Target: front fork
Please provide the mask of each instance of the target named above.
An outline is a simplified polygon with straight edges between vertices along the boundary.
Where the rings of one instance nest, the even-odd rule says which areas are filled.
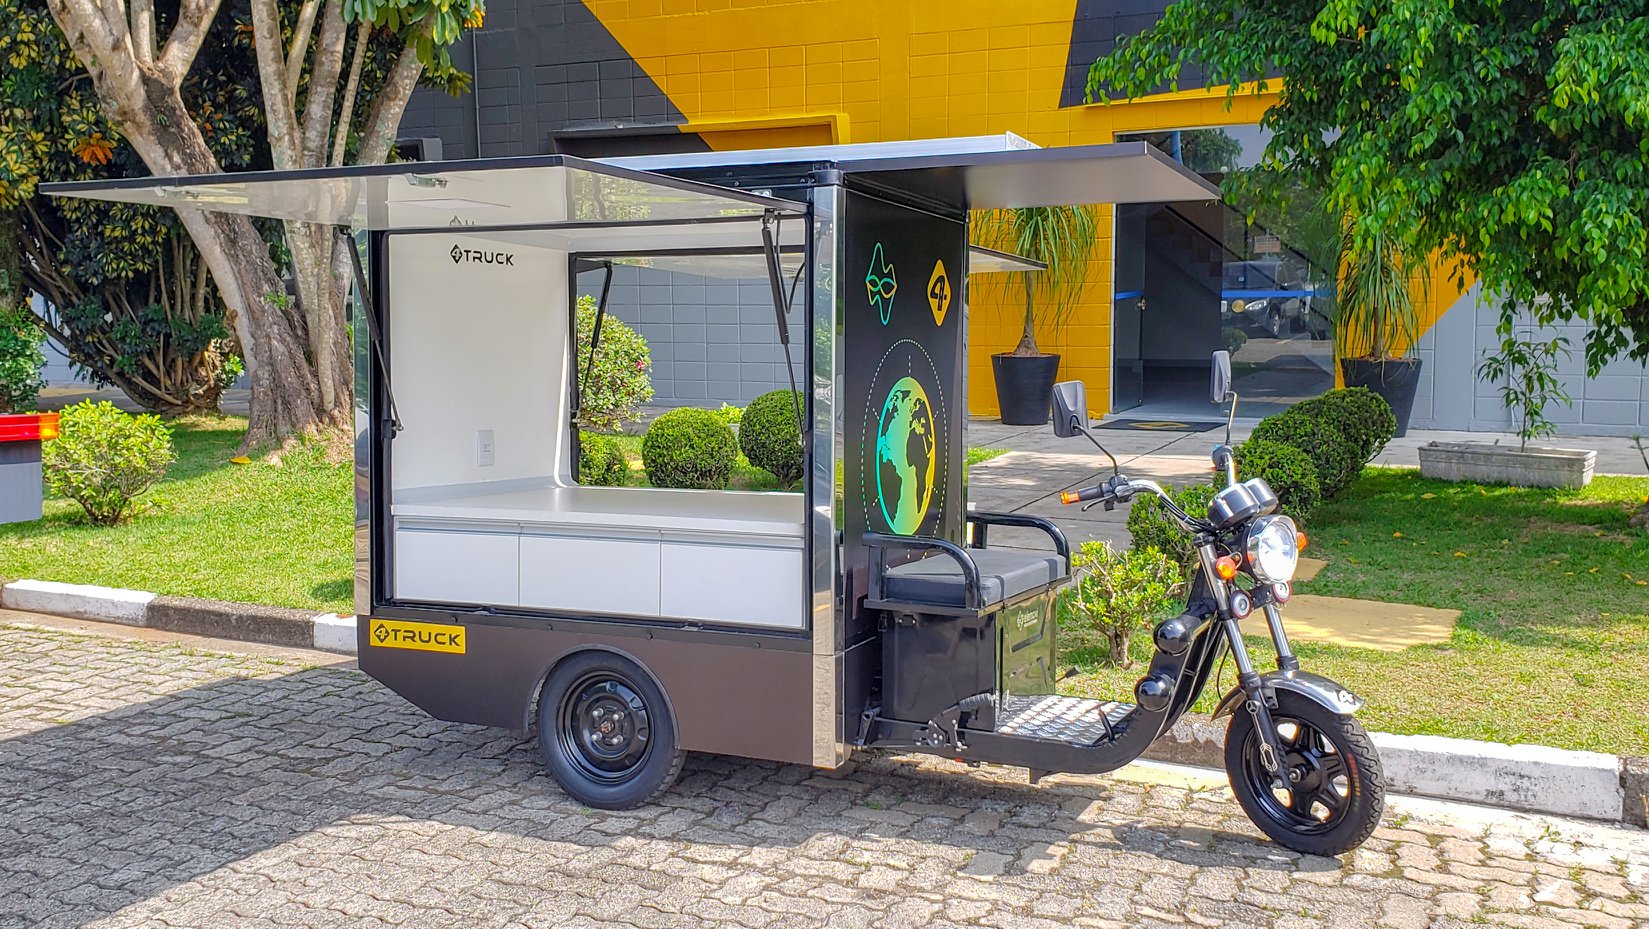
[[[1261,739],[1259,754],[1261,762],[1272,777],[1274,786],[1286,787],[1283,769],[1284,752],[1270,712],[1275,703],[1270,703],[1260,675],[1255,669],[1241,632],[1239,618],[1231,607],[1231,584],[1218,576],[1218,553],[1210,539],[1198,545],[1199,559],[1209,587],[1213,591],[1220,621],[1239,673],[1239,684],[1245,695],[1245,709],[1254,716],[1255,728]],[[1287,671],[1298,670],[1299,664],[1293,653],[1283,625],[1279,604],[1272,598],[1266,597],[1263,607],[1270,633],[1275,644],[1279,670]]]

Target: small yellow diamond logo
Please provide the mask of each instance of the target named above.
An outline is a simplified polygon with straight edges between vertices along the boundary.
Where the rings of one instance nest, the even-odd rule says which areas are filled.
[[[942,325],[947,314],[952,295],[949,280],[942,260],[936,262],[927,289],[927,295],[936,325]]]

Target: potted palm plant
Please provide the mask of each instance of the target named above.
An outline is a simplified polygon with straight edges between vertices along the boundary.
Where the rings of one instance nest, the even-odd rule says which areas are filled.
[[[1354,219],[1348,217],[1342,225],[1339,287],[1336,292],[1335,319],[1335,352],[1345,387],[1367,387],[1387,401],[1397,420],[1396,436],[1407,435],[1422,361],[1413,353],[1422,331],[1414,284],[1422,267],[1421,261],[1403,250],[1393,236],[1382,228],[1357,230]]]
[[[1064,322],[1071,302],[1083,283],[1085,267],[1099,240],[1097,213],[1088,206],[1058,206],[1008,209],[979,214],[974,225],[976,243],[1023,256],[1046,265],[1043,271],[1013,273],[1003,286],[1022,295],[1024,306],[1020,341],[1012,351],[991,356],[1002,423],[1014,425],[1042,425],[1049,421],[1052,385],[1057,378],[1060,355],[1041,351],[1035,334],[1039,323],[1058,328]]]

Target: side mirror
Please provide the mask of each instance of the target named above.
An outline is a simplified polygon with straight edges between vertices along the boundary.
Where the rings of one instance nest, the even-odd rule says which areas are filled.
[[[1218,404],[1223,404],[1229,399],[1232,381],[1232,370],[1230,354],[1227,350],[1214,351],[1212,356],[1211,379],[1211,402]]]
[[[1082,381],[1068,381],[1055,384],[1052,390],[1054,413],[1053,428],[1056,436],[1066,438],[1081,434],[1088,426],[1085,386]]]

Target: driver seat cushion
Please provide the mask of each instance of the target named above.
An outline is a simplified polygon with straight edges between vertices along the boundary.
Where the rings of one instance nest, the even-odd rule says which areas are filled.
[[[967,549],[979,569],[982,606],[1000,603],[1027,592],[1045,588],[1063,578],[1067,572],[1065,560],[1057,554],[1003,549]],[[915,603],[960,607],[965,605],[966,588],[962,569],[953,558],[941,553],[889,569],[884,574],[883,592],[887,599]]]

